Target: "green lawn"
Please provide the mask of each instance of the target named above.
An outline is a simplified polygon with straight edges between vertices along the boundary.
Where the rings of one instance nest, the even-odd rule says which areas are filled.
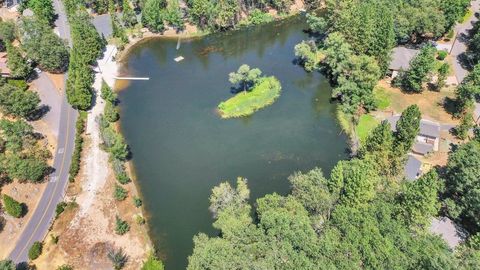
[[[280,82],[275,77],[271,76],[271,77],[262,78],[260,82],[251,90],[246,93],[244,92],[239,92],[233,97],[219,104],[218,107],[220,114],[222,118],[233,118],[247,116],[252,114],[256,111],[269,105],[273,104],[276,99],[280,96],[281,88]]]
[[[356,133],[361,143],[365,142],[365,141],[370,133],[379,123],[379,121],[372,116],[367,114],[365,114],[360,117],[359,122],[356,128]]]
[[[378,109],[383,110],[389,107],[390,105],[390,98],[388,94],[384,88],[380,87],[376,87],[374,90],[374,97],[376,105]]]
[[[469,9],[459,21],[461,23],[463,23],[467,21],[473,14],[472,10]]]

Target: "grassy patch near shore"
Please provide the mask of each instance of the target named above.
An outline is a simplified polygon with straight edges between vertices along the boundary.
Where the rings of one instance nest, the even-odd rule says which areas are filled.
[[[252,114],[258,110],[274,103],[275,100],[280,96],[281,88],[281,84],[275,77],[271,76],[271,77],[262,78],[260,82],[251,90],[247,92],[239,92],[233,97],[219,104],[218,107],[221,117],[225,119],[247,116]]]
[[[379,121],[372,116],[367,114],[363,114],[359,119],[358,125],[357,125],[356,129],[356,133],[361,143],[364,143],[368,136],[371,132],[379,123]]]

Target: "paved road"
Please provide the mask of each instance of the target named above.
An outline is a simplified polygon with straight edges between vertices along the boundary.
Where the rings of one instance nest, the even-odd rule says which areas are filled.
[[[53,167],[55,170],[50,177],[46,188],[36,208],[34,213],[25,227],[13,250],[8,257],[16,263],[20,263],[28,260],[28,251],[34,241],[40,241],[44,239],[54,218],[56,205],[63,200],[64,193],[68,183],[69,169],[74,146],[75,128],[77,113],[68,103],[64,94],[61,101],[58,138],[57,151],[54,155],[54,162]],[[59,16],[56,23],[60,36],[65,39],[71,44],[69,30],[62,4],[59,0],[54,0],[54,6]]]
[[[33,83],[35,86],[35,90],[39,95],[42,104],[47,105],[49,108],[48,112],[44,115],[43,115],[42,119],[47,125],[51,131],[55,138],[58,138],[62,104],[63,96],[60,92],[55,86],[53,82],[46,73],[43,72],[39,74],[38,78],[33,81]]]
[[[452,48],[451,55],[455,59],[454,64],[454,70],[456,78],[459,83],[467,76],[469,72],[462,64],[462,57],[467,49],[467,41],[469,30],[471,30],[474,24],[478,19],[474,14],[465,22],[456,26],[455,29],[457,33],[457,37],[454,44]],[[475,0],[471,2],[471,6],[474,13],[478,12],[480,7],[480,0]]]

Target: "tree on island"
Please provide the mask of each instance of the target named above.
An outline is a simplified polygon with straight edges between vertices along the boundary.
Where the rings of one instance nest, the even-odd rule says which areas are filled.
[[[237,72],[231,72],[229,75],[229,81],[233,84],[238,84],[243,90],[246,95],[247,90],[254,86],[256,84],[262,73],[260,69],[256,68],[251,69],[248,65],[244,64],[238,68]]]

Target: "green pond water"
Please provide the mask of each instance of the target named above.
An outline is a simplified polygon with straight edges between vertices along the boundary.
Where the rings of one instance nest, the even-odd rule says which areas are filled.
[[[341,132],[335,118],[335,105],[329,102],[331,89],[326,79],[319,73],[306,73],[301,67],[294,65],[294,45],[309,37],[301,31],[305,28],[304,20],[299,17],[236,32],[211,35],[197,40],[183,41],[177,51],[177,40],[150,40],[134,48],[125,61],[122,72],[130,76],[150,77],[150,81],[133,81],[120,93],[121,121],[122,130],[133,153],[133,163],[148,215],[152,238],[168,269],[184,269],[193,248],[192,237],[201,231],[213,235],[219,234],[213,228],[211,214],[208,210],[211,189],[222,181],[229,180],[233,183],[238,176],[247,177],[252,200],[271,192],[286,194],[290,189],[287,177],[295,171],[306,171],[318,166],[328,173],[337,161],[346,157],[346,138]],[[274,104],[247,118],[223,120],[217,115],[215,109],[219,102],[231,97],[228,73],[235,70],[244,63],[261,69],[264,74],[277,76],[282,85],[282,94]],[[173,58],[182,55],[183,61],[176,63]]]

